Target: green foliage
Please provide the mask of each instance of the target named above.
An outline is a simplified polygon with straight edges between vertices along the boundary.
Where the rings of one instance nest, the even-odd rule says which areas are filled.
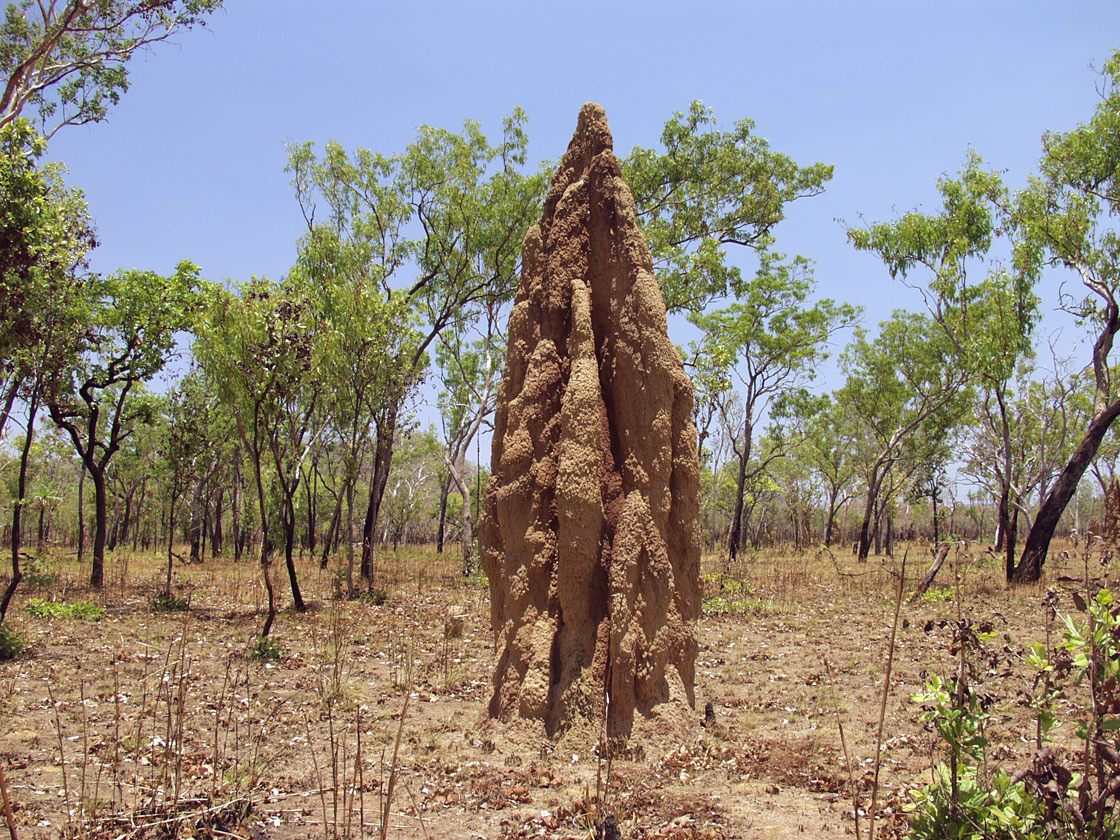
[[[32,589],[49,589],[57,585],[59,574],[47,565],[46,561],[41,558],[34,558],[22,564],[21,569],[23,576],[22,581],[25,586]]]
[[[832,167],[821,163],[801,168],[789,157],[772,150],[766,140],[753,134],[754,124],[749,120],[738,120],[729,132],[717,130],[715,112],[694,100],[687,114],[676,113],[666,124],[661,138],[664,154],[636,146],[623,163],[623,175],[634,196],[639,220],[652,253],[668,311],[702,312],[714,299],[743,296],[746,286],[739,268],[727,263],[726,245],[739,245],[764,253],[774,243],[773,229],[784,216],[785,205],[798,198],[819,195],[832,175]]]
[[[39,165],[46,145],[25,120],[17,120],[0,129],[0,360],[12,359],[22,377],[30,371],[61,364],[90,321],[89,303],[74,275],[96,243],[82,192],[66,188],[62,180],[63,169],[57,164]]]
[[[154,596],[148,603],[149,609],[153,612],[178,612],[185,611],[188,607],[188,601],[186,598],[178,597],[163,591],[161,591]]]
[[[1038,840],[1049,836],[1035,799],[1029,794],[1023,781],[1014,782],[1003,769],[998,769],[988,778],[982,778],[975,767],[968,767],[958,777],[955,796],[952,792],[948,768],[942,764],[935,769],[935,781],[912,794],[914,800],[905,807],[909,817],[910,832],[906,836],[915,840]]]
[[[23,635],[7,624],[0,623],[0,662],[19,658],[26,652],[26,644]]]
[[[723,614],[729,615],[762,614],[770,612],[771,604],[757,596],[754,586],[747,580],[723,574],[708,574],[703,577],[705,591],[713,593],[702,602],[702,611],[706,614],[714,615]]]
[[[59,601],[49,601],[39,598],[31,598],[28,602],[29,612],[36,617],[45,617],[84,621],[98,621],[105,615],[105,608],[83,600],[71,602]]]
[[[256,642],[250,647],[250,655],[253,660],[261,662],[270,661],[278,661],[283,657],[284,651],[281,643],[271,636],[263,636],[258,638]]]
[[[925,691],[913,696],[910,700],[929,706],[920,719],[933,727],[946,746],[949,761],[934,768],[934,782],[913,793],[913,802],[907,805],[912,837],[921,839],[958,838],[962,840],[1022,840],[1045,837],[1044,821],[1023,780],[1013,781],[1001,768],[988,775],[982,772],[988,741],[983,732],[989,716],[977,694],[955,681],[946,684],[935,674],[927,680]]]
[[[0,126],[6,125],[26,109],[33,110],[45,127],[103,121],[110,105],[116,104],[128,87],[126,64],[135,53],[178,32],[203,23],[205,15],[222,6],[221,0],[146,0],[140,4],[129,0],[72,0],[44,3],[33,0],[19,0],[7,3],[0,31]]]
[[[950,603],[954,602],[954,593],[952,588],[947,586],[939,586],[937,587],[932,587],[922,594],[921,599],[924,602],[936,605]]]

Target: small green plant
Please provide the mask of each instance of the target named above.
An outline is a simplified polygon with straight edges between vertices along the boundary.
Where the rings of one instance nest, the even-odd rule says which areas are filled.
[[[936,587],[928,590],[921,595],[921,601],[935,605],[950,603],[954,602],[954,592],[952,588],[948,587]]]
[[[105,615],[105,608],[86,601],[67,602],[63,601],[49,601],[39,598],[31,598],[28,602],[28,607],[31,614],[36,617],[45,617],[89,621],[98,621]]]
[[[381,606],[388,602],[388,594],[386,590],[379,588],[375,588],[366,591],[356,592],[352,600],[364,603],[372,604],[377,606]]]
[[[250,649],[251,658],[256,661],[276,661],[282,658],[284,653],[282,645],[275,639],[269,636],[261,636]]]
[[[154,612],[178,612],[185,611],[188,607],[188,602],[186,598],[179,598],[162,590],[149,601],[149,609]]]
[[[755,588],[752,583],[744,579],[725,574],[704,575],[704,586],[706,591],[713,594],[702,602],[702,612],[712,615],[767,615],[779,611],[772,601],[757,597]]]
[[[1082,705],[1073,715],[1081,749],[1069,753],[1040,748],[1028,771],[1022,773],[1028,788],[1039,801],[1039,810],[1050,826],[1052,837],[1120,838],[1120,824],[1115,811],[1116,794],[1120,789],[1120,606],[1109,589],[1101,589],[1089,599],[1074,597],[1080,608],[1088,611],[1084,623],[1062,614],[1063,638],[1052,652],[1035,646],[1026,659],[1036,674],[1036,696],[1032,705],[1037,713],[1037,739],[1041,747],[1054,723],[1054,711],[1058,697],[1080,697]],[[1056,595],[1047,594],[1048,616],[1056,616]],[[1080,692],[1062,690],[1080,687]]]
[[[18,658],[24,654],[26,650],[26,646],[23,635],[6,624],[0,624],[0,661],[5,661]]]
[[[934,782],[912,793],[913,801],[907,805],[911,832],[908,836],[917,840],[956,838],[960,840],[1024,840],[1045,837],[1043,821],[1036,802],[1022,779],[1014,780],[1000,767],[990,774],[982,773],[988,741],[983,732],[989,716],[976,694],[956,679],[947,683],[934,674],[926,683],[926,691],[915,695],[910,699],[930,706],[920,718],[934,728],[945,745],[948,760],[934,768]]]
[[[22,582],[28,589],[48,589],[57,585],[59,576],[57,572],[50,569],[42,558],[33,558],[25,563],[21,570],[23,575]]]

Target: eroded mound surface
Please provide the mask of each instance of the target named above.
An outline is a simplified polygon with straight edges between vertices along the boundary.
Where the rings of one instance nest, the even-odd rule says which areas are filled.
[[[583,729],[597,733],[605,717],[609,736],[675,731],[693,719],[697,616],[700,608],[698,507],[699,471],[691,385],[667,332],[665,309],[647,245],[637,225],[633,198],[622,178],[603,108],[589,103],[581,110],[577,130],[553,180],[542,218],[525,239],[521,282],[510,319],[507,361],[496,412],[492,470],[479,529],[481,560],[490,581],[497,656],[489,715],[499,719],[540,721],[551,736]]]

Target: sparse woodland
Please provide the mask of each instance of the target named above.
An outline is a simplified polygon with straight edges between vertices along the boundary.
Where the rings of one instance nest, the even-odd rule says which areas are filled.
[[[975,151],[937,182],[941,205],[849,227],[848,238],[924,303],[869,325],[859,302],[817,296],[811,255],[784,254],[776,227],[793,201],[811,204],[833,176],[829,164],[796,162],[761,138],[748,118],[726,126],[697,101],[622,161],[670,314],[699,337],[679,349],[694,387],[701,462],[704,601],[697,680],[703,737],[667,753],[504,741],[480,724],[492,662],[488,594],[476,560],[475,527],[490,460],[486,439],[504,363],[506,320],[520,274],[521,240],[540,213],[553,163],[528,160],[528,116],[514,108],[493,137],[472,121],[457,130],[423,127],[403,150],[290,144],[287,173],[307,226],[285,277],[211,278],[186,255],[174,273],[89,271],[96,226],[80,190],[43,154],[57,130],[111,118],[133,53],[206,21],[217,0],[10,3],[0,27],[0,471],[6,496],[0,628],[0,765],[5,825],[11,837],[541,837],[724,838],[752,836],[1120,837],[1120,612],[1115,602],[1120,513],[1114,337],[1120,329],[1120,52],[1102,67],[1097,109],[1041,138],[1037,172],[1018,190]],[[1082,339],[1069,354],[1050,345],[1043,312],[1068,312]]]

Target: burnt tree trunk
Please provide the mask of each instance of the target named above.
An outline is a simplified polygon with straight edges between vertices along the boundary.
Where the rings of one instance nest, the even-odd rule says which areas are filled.
[[[1066,507],[1076,491],[1079,481],[1094,458],[1105,435],[1112,423],[1120,413],[1120,399],[1110,404],[1092,420],[1085,435],[1040,506],[1024,544],[1023,553],[1012,575],[1012,581],[1016,583],[1030,583],[1038,581],[1056,528]]]

